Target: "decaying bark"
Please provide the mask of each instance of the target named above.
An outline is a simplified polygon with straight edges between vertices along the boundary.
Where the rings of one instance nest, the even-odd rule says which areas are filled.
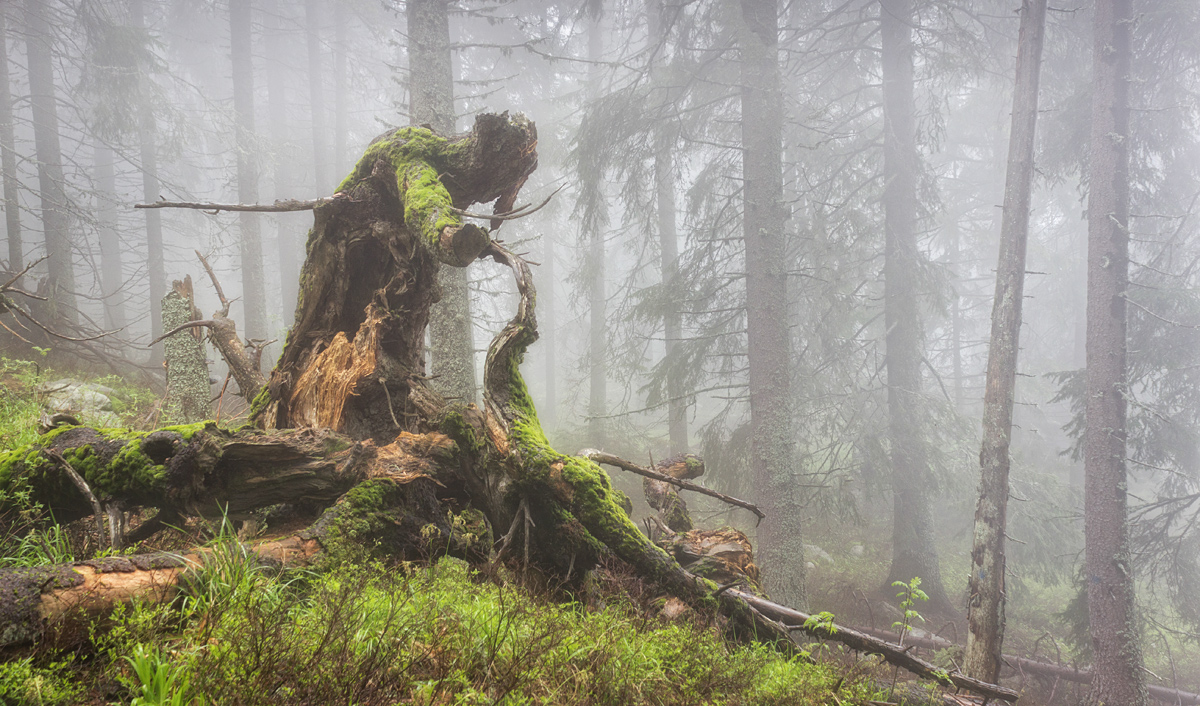
[[[210,414],[210,394],[209,371],[205,357],[203,338],[199,329],[192,329],[193,336],[174,336],[166,340],[164,347],[167,383],[166,398],[164,408],[168,419],[175,423],[193,423],[207,419]],[[171,330],[200,318],[194,302],[191,279],[189,275],[184,281],[175,281],[171,292],[162,299],[163,329]]]
[[[300,299],[293,328],[267,387],[254,406],[255,421],[265,428],[328,427],[361,438],[389,439],[400,430],[418,428],[424,419],[418,398],[432,396],[424,384],[423,338],[431,307],[438,295],[434,285],[439,263],[462,267],[474,260],[490,241],[486,231],[463,220],[453,209],[498,199],[506,208],[537,163],[535,126],[522,116],[480,115],[471,133],[447,140],[424,128],[402,128],[376,138],[339,190],[350,198],[317,206],[301,278]]]

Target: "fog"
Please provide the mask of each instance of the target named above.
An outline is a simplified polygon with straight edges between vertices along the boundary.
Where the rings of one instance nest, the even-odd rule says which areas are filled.
[[[188,275],[204,317],[221,306],[195,251],[211,261],[242,335],[267,341],[262,368],[269,370],[292,326],[312,211],[248,213],[132,208],[149,200],[227,204],[331,197],[375,136],[396,127],[435,122],[417,115],[409,90],[436,68],[413,58],[418,43],[451,53],[454,132],[467,132],[479,113],[522,113],[537,124],[539,164],[516,202],[546,206],[491,233],[534,263],[540,334],[522,368],[550,441],[563,453],[593,446],[645,465],[688,451],[705,458],[707,487],[761,503],[768,521],[699,494],[687,496],[698,527],[737,526],[763,545],[758,557],[773,595],[794,595],[816,609],[871,621],[855,591],[875,595],[898,568],[910,532],[940,575],[922,577],[960,613],[966,609],[985,417],[984,402],[1014,103],[1021,0],[914,0],[907,39],[892,47],[883,17],[897,0],[763,2],[716,0],[421,0],[414,8],[399,0],[5,0],[4,14],[4,187],[8,250],[0,252],[0,272],[12,273],[48,254],[23,280],[31,292],[62,268],[72,276],[76,332],[120,329],[104,351],[161,376],[157,298]],[[1200,193],[1200,6],[1189,0],[1140,1],[1132,25],[1128,133],[1116,140],[1128,154],[1128,278],[1118,297],[1090,302],[1094,316],[1122,307],[1128,351],[1116,393],[1123,401],[1128,530],[1144,664],[1168,686],[1200,692],[1200,539],[1195,525],[1200,499],[1200,234],[1195,211]],[[1051,5],[1045,19],[1013,410],[1007,538],[1008,651],[1088,664],[1084,513],[1086,369],[1116,353],[1089,339],[1089,198],[1094,175],[1093,1]],[[513,313],[517,298],[507,270],[482,259],[466,269],[476,386],[478,405],[488,344]],[[53,105],[60,174],[47,171],[47,138],[35,133],[38,105]],[[416,12],[446,13],[449,35],[413,37]],[[615,484],[634,499],[637,523],[650,514],[638,478],[613,470]],[[226,364],[209,348],[214,398],[220,392]],[[52,87],[38,77],[39,47],[51,66]],[[915,159],[905,162],[905,119],[910,120]],[[155,265],[154,220],[161,219],[161,265]],[[916,507],[913,526],[893,521]]]

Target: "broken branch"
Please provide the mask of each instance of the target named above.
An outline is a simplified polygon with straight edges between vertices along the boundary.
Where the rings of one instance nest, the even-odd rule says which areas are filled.
[[[593,449],[583,449],[576,455],[585,457],[595,462],[612,466],[649,478],[671,484],[683,489],[692,491],[719,499],[729,504],[746,509],[755,514],[760,520],[765,518],[765,513],[752,503],[720,493],[716,491],[639,466],[617,456]]]

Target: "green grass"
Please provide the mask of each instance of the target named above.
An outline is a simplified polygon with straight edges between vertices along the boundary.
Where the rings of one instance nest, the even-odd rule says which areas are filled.
[[[215,589],[221,601],[198,601],[182,627],[172,633],[162,619],[162,608],[144,607],[126,612],[108,646],[128,698],[139,704],[290,704],[313,703],[382,704],[804,704],[861,702],[871,695],[865,686],[845,683],[836,669],[785,658],[767,648],[728,644],[713,628],[687,622],[661,623],[618,601],[600,611],[541,599],[519,588],[484,580],[459,561],[446,559],[431,567],[346,566],[325,575],[277,576],[236,568],[229,557],[208,568],[205,580],[192,584],[193,597]],[[147,625],[163,628],[157,635]]]

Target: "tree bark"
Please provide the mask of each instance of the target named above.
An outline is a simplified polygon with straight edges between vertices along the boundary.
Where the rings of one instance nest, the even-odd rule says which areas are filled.
[[[787,329],[784,212],[782,201],[782,98],[779,73],[777,0],[742,0],[738,36],[741,55],[741,114],[744,209],[743,235],[746,265],[746,290],[751,428],[751,467],[759,505],[769,517],[757,531],[757,548],[766,590],[785,604],[805,606],[804,560],[799,507],[795,492],[790,405],[790,337]]]
[[[993,683],[999,678],[1005,622],[1005,548],[1006,514],[1009,491],[1010,445],[1022,310],[1026,247],[1028,236],[1041,56],[1047,0],[1024,0],[1022,6],[999,259],[993,308],[983,416],[983,439],[980,453],[981,483],[975,518],[971,571],[968,578],[968,633],[964,665],[967,675]]]
[[[409,41],[409,120],[411,125],[428,125],[438,135],[449,136],[455,133],[454,91],[449,23],[449,5],[447,0],[413,0],[407,4],[406,17]],[[467,270],[458,268],[443,268],[437,276],[441,294],[430,316],[430,368],[436,390],[445,397],[468,403],[476,402],[476,380],[473,330]]]
[[[123,265],[122,251],[118,229],[116,206],[117,198],[113,151],[96,137],[94,143],[94,160],[97,204],[96,213],[99,229],[101,284],[104,306],[106,328],[123,329],[126,323]]]
[[[157,166],[156,123],[149,88],[152,80],[148,73],[140,75],[138,137],[143,189],[143,202],[154,203],[160,199],[160,183]],[[154,209],[145,212],[146,224],[146,245],[150,316],[152,340],[157,340],[163,333],[161,321],[161,301],[166,292],[166,278],[161,219],[161,214]],[[147,28],[143,0],[130,0],[131,22],[136,29]],[[154,346],[152,352],[152,362],[162,362],[162,347]]]
[[[75,283],[66,195],[59,136],[59,124],[55,91],[53,59],[53,39],[46,0],[26,0],[25,5],[27,55],[33,124],[41,206],[51,298],[55,305],[54,317],[68,323],[74,323],[78,320],[75,305]]]
[[[231,46],[234,107],[237,136],[237,178],[238,200],[243,203],[255,203],[258,199],[258,176],[254,110],[253,57],[251,36],[252,20],[252,0],[230,0]],[[243,211],[239,216],[242,289],[245,335],[250,339],[266,337],[265,294],[260,222],[260,215]]]
[[[1092,119],[1089,155],[1086,425],[1084,436],[1085,492],[1085,571],[1087,578],[1089,627],[1094,658],[1094,673],[1089,703],[1128,706],[1144,705],[1146,697],[1134,596],[1134,562],[1130,552],[1127,514],[1126,467],[1127,322],[1125,297],[1128,286],[1129,244],[1129,75],[1131,59],[1132,0],[1098,0],[1094,13]]]
[[[170,337],[164,342],[166,370],[166,397],[164,406],[165,418],[174,424],[185,424],[199,422],[209,418],[211,389],[201,329],[193,329],[186,333]],[[200,318],[194,302],[190,275],[184,282],[175,281],[173,291],[165,296],[161,305],[163,313],[163,328],[171,330],[186,323]]]
[[[884,204],[885,222],[884,307],[889,424],[894,502],[893,553],[887,583],[920,577],[933,607],[944,612],[951,605],[943,588],[934,538],[925,432],[922,422],[921,336],[916,283],[921,264],[916,237],[917,183],[919,179],[915,111],[912,31],[915,21],[911,0],[884,0],[880,1],[884,123]]]
[[[24,257],[20,218],[19,185],[16,169],[13,111],[8,62],[7,31],[7,5],[0,9],[0,169],[2,173],[8,259],[8,267],[14,273],[20,271],[24,264]],[[21,286],[19,281],[13,285]]]

